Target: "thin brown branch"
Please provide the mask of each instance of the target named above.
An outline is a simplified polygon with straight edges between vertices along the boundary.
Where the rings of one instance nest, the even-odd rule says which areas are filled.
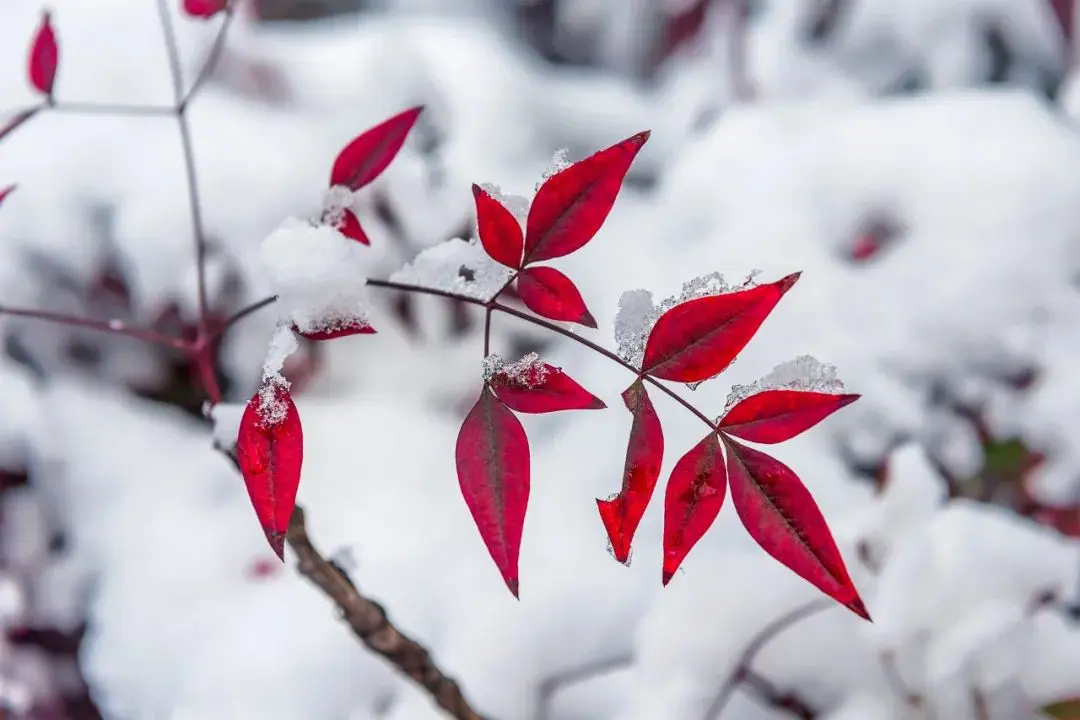
[[[115,104],[77,103],[59,101],[47,107],[50,111],[63,113],[74,114],[149,117],[173,117],[176,113],[175,108],[163,106]]]
[[[737,687],[742,683],[753,689],[760,699],[770,706],[784,709],[801,718],[811,718],[815,716],[814,711],[791,695],[782,693],[766,680],[752,670],[752,665],[756,657],[768,642],[793,625],[836,605],[831,600],[819,599],[802,605],[775,619],[758,632],[742,652],[732,673],[722,686],[705,716],[707,720],[719,718]]]
[[[117,320],[104,321],[41,310],[0,306],[0,315],[32,319],[118,335],[130,337],[155,345],[183,350],[188,349],[188,343],[182,339],[162,334],[147,328],[134,327]]]
[[[297,505],[292,515],[286,538],[297,559],[297,570],[332,600],[355,636],[368,648],[385,659],[424,689],[437,705],[457,720],[484,720],[482,716],[469,704],[458,684],[437,666],[426,648],[397,629],[390,620],[382,606],[362,594],[345,573],[321,555],[311,542],[306,530],[304,510]]]
[[[205,61],[190,88],[179,102],[177,107],[178,113],[185,113],[190,103],[202,86],[208,79],[217,65],[225,46],[229,28],[234,18],[236,1],[235,0],[226,7],[224,18]]]
[[[552,705],[555,696],[566,687],[591,680],[630,666],[633,661],[633,655],[625,654],[603,659],[574,668],[565,672],[553,674],[541,683],[538,690],[538,705],[534,720],[551,720],[552,714]]]

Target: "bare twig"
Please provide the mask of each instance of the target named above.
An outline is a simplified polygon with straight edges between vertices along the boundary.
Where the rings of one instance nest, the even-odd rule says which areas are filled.
[[[162,334],[147,328],[135,327],[116,320],[104,321],[41,310],[0,306],[0,315],[4,315],[38,320],[134,338],[155,345],[177,349],[186,349],[186,343],[180,339]]]
[[[297,570],[320,589],[336,606],[354,634],[365,646],[385,659],[427,691],[437,705],[457,720],[483,720],[482,716],[469,704],[458,684],[437,666],[426,648],[397,629],[389,619],[383,607],[362,594],[348,576],[320,554],[311,542],[306,530],[304,510],[297,505],[292,515],[286,538],[297,559]]]
[[[766,644],[786,629],[799,622],[835,606],[831,600],[820,599],[805,604],[775,619],[761,630],[746,647],[740,656],[733,672],[720,689],[705,717],[709,720],[719,718],[737,687],[742,683],[753,689],[760,699],[770,706],[784,709],[801,718],[813,718],[815,714],[813,710],[789,694],[781,693],[770,683],[752,670],[753,661]]]
[[[552,704],[554,697],[565,687],[588,681],[627,667],[633,663],[633,655],[624,654],[603,659],[577,667],[561,673],[554,674],[546,679],[540,684],[538,692],[538,704],[534,720],[551,720]]]

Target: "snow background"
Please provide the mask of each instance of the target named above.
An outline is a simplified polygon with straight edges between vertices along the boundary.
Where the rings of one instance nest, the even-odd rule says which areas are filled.
[[[653,14],[628,12],[621,0],[584,0],[555,18],[563,34],[597,39],[591,68],[545,64],[518,36],[506,3],[384,0],[381,11],[288,28],[237,20],[222,67],[190,112],[205,222],[214,241],[212,297],[231,308],[269,293],[259,245],[284,219],[317,210],[334,155],[356,133],[413,104],[428,106],[412,140],[377,183],[359,194],[358,213],[373,243],[364,262],[373,276],[389,277],[424,248],[461,234],[471,221],[473,181],[527,197],[560,147],[573,160],[647,127],[653,130],[606,225],[587,248],[555,263],[579,285],[609,347],[620,293],[642,287],[663,298],[700,273],[804,275],[729,371],[688,395],[708,414],[720,415],[730,385],[749,383],[803,353],[833,364],[860,401],[800,438],[769,450],[803,477],[829,519],[875,625],[835,607],[794,625],[761,651],[754,669],[831,719],[976,718],[976,690],[993,719],[1036,717],[1031,708],[1080,693],[1080,632],[1060,605],[1080,600],[1078,543],[1005,508],[965,499],[942,503],[945,478],[978,474],[984,449],[959,408],[979,408],[995,438],[1018,438],[1047,458],[1026,485],[1042,504],[1080,505],[1080,399],[1073,372],[1080,358],[1080,171],[1080,91],[1064,66],[1065,47],[1048,6],[1034,0],[848,0],[848,14],[826,43],[806,41],[816,2],[759,0],[748,23],[744,69],[755,98],[740,100],[732,82],[730,13],[714,11],[699,44],[666,61],[647,83],[637,79]],[[818,594],[754,547],[728,507],[667,589],[660,589],[661,488],[641,525],[630,569],[610,558],[593,499],[617,491],[629,422],[616,397],[632,379],[605,359],[561,340],[541,352],[614,409],[523,419],[533,451],[533,491],[521,557],[521,602],[507,594],[459,497],[452,459],[457,428],[480,385],[482,325],[455,333],[444,302],[418,299],[414,334],[394,319],[388,298],[372,298],[371,319],[380,334],[333,340],[297,396],[307,447],[300,494],[314,542],[326,553],[348,552],[357,586],[386,606],[398,627],[424,642],[482,712],[495,720],[703,720],[745,646],[765,625]],[[328,603],[290,568],[252,572],[270,556],[240,480],[197,418],[130,392],[165,380],[165,361],[131,342],[107,340],[90,370],[69,358],[70,329],[8,322],[30,364],[1,359],[0,463],[29,473],[31,485],[4,492],[0,512],[0,626],[90,627],[77,659],[104,717],[144,720],[320,718],[414,720],[440,717],[426,697],[351,638]],[[168,119],[103,118],[47,112],[0,143],[0,184],[19,182],[0,213],[0,303],[79,312],[109,312],[107,301],[86,307],[84,292],[109,259],[130,281],[132,319],[148,324],[171,309],[188,321],[195,315],[190,218],[176,128]],[[168,69],[153,2],[54,0],[50,5],[62,50],[57,96],[65,102],[169,103]],[[38,651],[0,640],[0,696],[15,710],[50,700],[73,681]],[[33,104],[21,70],[40,8],[37,0],[8,0],[0,14],[0,109]],[[222,351],[233,402],[244,402],[258,381],[276,316],[267,310],[236,327]],[[668,442],[665,472],[700,439],[699,422],[658,392],[653,394]],[[899,220],[900,237],[865,263],[849,259],[864,219],[882,214]],[[214,25],[177,19],[186,74],[193,78],[214,35]],[[1014,60],[995,85],[981,29],[1000,25]],[[497,315],[492,349],[505,355],[542,335]],[[543,700],[547,679],[597,662],[615,668]],[[739,689],[722,719],[787,718]],[[889,479],[879,495],[863,472],[884,462]],[[1065,79],[1058,101],[1040,93],[1048,78]],[[1014,378],[1028,369],[1036,382],[1022,391]],[[906,704],[896,677],[922,704]]]

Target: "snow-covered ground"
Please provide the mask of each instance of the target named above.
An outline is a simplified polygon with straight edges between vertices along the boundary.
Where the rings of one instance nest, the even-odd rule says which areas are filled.
[[[1080,631],[1045,595],[1080,601],[1078,543],[1003,508],[962,499],[945,504],[943,470],[960,479],[979,473],[983,446],[957,406],[980,408],[996,438],[1018,438],[1045,456],[1028,489],[1047,505],[1080,505],[1080,384],[1080,293],[1080,93],[1067,81],[1059,107],[1032,90],[1042,69],[1061,73],[1062,48],[1049,9],[1028,0],[849,1],[853,9],[829,46],[811,47],[799,39],[811,2],[760,2],[745,41],[754,102],[733,103],[726,23],[707,23],[707,43],[670,61],[650,88],[608,71],[551,69],[483,16],[424,14],[421,2],[399,2],[402,12],[292,29],[263,30],[241,19],[231,33],[225,67],[260,67],[282,92],[266,96],[239,71],[209,83],[191,113],[204,217],[212,239],[240,270],[248,300],[266,295],[272,283],[259,246],[287,218],[317,211],[335,153],[356,133],[412,105],[427,106],[415,140],[357,202],[372,243],[360,267],[387,278],[427,246],[454,236],[471,220],[473,182],[528,197],[560,147],[574,160],[642,129],[654,130],[605,226],[585,249],[554,264],[574,278],[600,327],[582,334],[615,349],[614,319],[623,290],[642,288],[667,297],[691,278],[717,270],[736,282],[755,269],[768,281],[799,270],[803,275],[727,373],[684,395],[710,416],[721,414],[731,385],[749,383],[804,353],[835,365],[858,402],[774,453],[806,481],[829,521],[875,624],[837,606],[780,633],[757,657],[754,670],[833,720],[944,718],[1025,718],[1047,702],[1080,695]],[[352,555],[356,585],[385,605],[397,626],[425,643],[480,710],[494,720],[537,720],[546,679],[600,662],[615,668],[552,697],[546,720],[704,720],[747,643],[770,622],[819,595],[753,545],[728,506],[667,589],[660,584],[660,492],[644,517],[629,568],[612,560],[594,502],[618,489],[630,419],[617,398],[633,376],[581,346],[559,340],[543,354],[613,409],[523,418],[533,452],[533,489],[522,550],[520,603],[507,594],[460,497],[453,464],[456,431],[481,384],[481,327],[448,339],[445,306],[433,298],[418,302],[421,341],[399,327],[381,298],[371,297],[372,334],[326,344],[321,372],[295,397],[304,423],[305,459],[300,495],[314,542],[326,552]],[[32,490],[4,495],[0,626],[90,624],[79,661],[105,716],[130,720],[439,718],[428,697],[353,640],[323,597],[291,568],[253,574],[270,555],[239,476],[212,446],[211,431],[187,414],[133,397],[115,382],[147,373],[148,357],[131,349],[107,355],[105,377],[73,371],[52,354],[44,381],[7,358],[1,363],[0,460],[32,471]],[[176,126],[160,118],[97,118],[56,112],[36,118],[0,144],[0,185],[20,183],[0,212],[0,303],[55,306],[55,290],[25,270],[28,248],[85,282],[104,252],[88,218],[95,204],[114,203],[112,242],[128,269],[139,319],[147,323],[173,300],[195,313],[191,225]],[[56,93],[63,102],[169,103],[168,70],[153,2],[56,0],[50,3],[63,53]],[[0,109],[34,103],[21,71],[40,8],[36,0],[9,0],[0,13]],[[246,401],[259,379],[276,318],[271,309],[240,324],[222,349],[235,403]],[[1019,59],[1006,86],[985,87],[975,20],[1002,20]],[[663,474],[700,438],[699,421],[663,395],[653,394],[668,444]],[[0,697],[13,702],[52,683],[0,639]],[[897,221],[900,236],[865,263],[850,259],[863,222],[879,215]],[[215,28],[176,17],[187,75],[196,73]],[[720,716],[726,720],[787,717],[741,688]],[[925,72],[927,93],[880,95],[913,64]],[[505,353],[518,320],[496,315],[492,350]],[[889,479],[879,495],[856,470],[882,461]],[[45,354],[66,331],[40,327],[33,347]],[[47,549],[53,527],[69,539],[62,553]],[[375,200],[383,197],[402,227],[390,227]],[[1015,377],[1035,369],[1035,385],[1018,391]]]

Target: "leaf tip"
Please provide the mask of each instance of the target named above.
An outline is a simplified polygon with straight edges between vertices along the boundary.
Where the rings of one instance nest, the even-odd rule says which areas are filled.
[[[651,130],[645,130],[636,134],[630,138],[631,142],[639,148],[645,144],[651,136]]]
[[[674,576],[674,571],[667,570],[665,569],[662,574],[662,584],[665,588]]]
[[[519,590],[519,582],[517,578],[506,578],[505,580],[507,587],[513,596],[516,600],[520,601]]]
[[[587,409],[607,409],[607,404],[599,398],[594,396],[590,404]]]
[[[265,531],[265,535],[271,547],[278,559],[284,562],[285,533],[270,530]]]
[[[577,322],[582,325],[591,329],[597,329],[598,325],[595,319],[587,309],[584,309],[581,316]]]
[[[801,278],[802,270],[791,274],[776,282],[777,287],[779,288],[781,293],[785,293]]]
[[[873,624],[873,620],[866,608],[861,598],[857,594],[852,600],[845,604],[846,607],[851,610],[860,617]]]

